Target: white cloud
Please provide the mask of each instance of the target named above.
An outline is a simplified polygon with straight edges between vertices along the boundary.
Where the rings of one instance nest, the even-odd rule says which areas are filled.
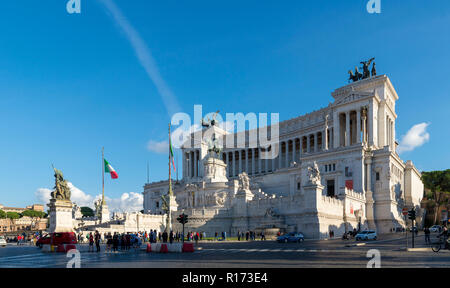
[[[168,141],[163,141],[159,142],[152,140],[150,140],[147,145],[148,150],[152,151],[153,152],[161,154],[167,154],[168,152]]]
[[[139,193],[133,192],[129,192],[131,193],[123,193],[120,198],[115,198],[112,199],[105,196],[110,212],[133,212],[143,210],[143,195]]]
[[[110,198],[105,196],[108,207],[110,212],[132,212],[139,211],[143,209],[143,196],[139,193],[133,192],[128,193],[123,193],[120,198]],[[70,182],[67,183],[71,191],[71,201],[81,207],[86,206],[94,209],[94,201],[101,198],[101,194],[99,194],[95,197],[86,193],[75,186]],[[35,193],[36,197],[40,203],[44,204],[48,204],[51,196],[50,194],[52,190],[47,188],[39,188]]]
[[[176,112],[180,111],[178,102],[175,96],[172,92],[170,88],[162,77],[157,66],[156,62],[153,57],[149,48],[139,34],[122,13],[121,11],[112,0],[99,0],[103,3],[107,10],[112,16],[115,22],[121,29],[130,43],[140,63],[156,87],[161,97],[169,115],[172,115]]]
[[[411,151],[429,141],[430,136],[428,132],[427,131],[427,127],[431,124],[429,123],[420,123],[415,125],[405,134],[407,135],[403,135],[399,145],[396,152],[401,153],[407,151]]]
[[[37,199],[40,203],[45,204],[49,203],[49,198],[50,200],[51,194],[50,196],[52,190],[45,188],[39,188],[35,193],[35,195]]]

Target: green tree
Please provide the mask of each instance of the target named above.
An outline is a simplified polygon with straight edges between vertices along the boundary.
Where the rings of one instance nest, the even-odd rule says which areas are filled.
[[[35,217],[44,218],[45,214],[45,212],[38,211],[32,210],[26,210],[22,212],[22,216]]]
[[[81,209],[81,214],[82,212],[83,217],[90,217],[94,216],[94,211],[90,207],[86,207],[87,206],[79,208]]]
[[[6,212],[2,210],[0,210],[0,219],[3,219],[7,217],[6,214]]]
[[[7,212],[6,214],[7,218],[12,219],[18,219],[20,218],[20,214],[16,212]]]
[[[426,190],[424,196],[428,199],[433,201],[434,205],[434,222],[435,224],[439,221],[437,220],[438,216],[439,208],[444,205],[448,204],[450,199],[450,169],[446,169],[448,170],[440,171],[422,172],[422,181]]]

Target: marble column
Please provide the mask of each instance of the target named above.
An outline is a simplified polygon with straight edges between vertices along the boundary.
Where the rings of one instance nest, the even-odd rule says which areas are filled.
[[[314,152],[318,152],[318,134],[316,131],[314,134]]]
[[[361,121],[360,108],[358,108],[357,111],[356,119],[357,129],[357,142],[358,144],[361,143]]]
[[[232,170],[233,172],[232,177],[235,177],[236,173],[236,151],[232,151],[232,159],[233,165],[232,163],[233,170]]]
[[[302,154],[303,144],[303,136],[300,137],[299,146],[299,161],[301,157],[303,153]]]
[[[306,152],[309,153],[311,152],[310,137],[311,135],[310,134],[306,136],[307,147]]]
[[[289,141],[290,140],[286,141],[286,146],[285,161],[285,167],[288,168],[289,166]]]
[[[295,162],[296,162],[296,138],[294,138],[293,141],[293,146],[292,157],[292,161]]]
[[[238,174],[242,173],[242,166],[243,162],[242,155],[242,150],[240,150],[238,151],[239,159],[239,163],[238,161],[239,165]]]
[[[277,168],[281,169],[282,167],[282,152],[283,142],[279,142],[280,144],[279,150],[278,161],[279,159],[278,163],[279,162],[278,166],[280,166]]]
[[[194,164],[195,162],[194,171],[194,176],[197,177],[198,177],[198,152],[196,149],[194,152]]]
[[[261,155],[261,150],[260,148],[256,148],[258,149],[258,171],[260,175],[262,172],[262,167],[261,162],[262,164]]]
[[[249,151],[247,148],[245,151],[245,170],[248,175],[249,173]]]
[[[367,142],[367,131],[366,127],[367,127],[366,123],[367,119],[366,115],[363,115],[362,118],[363,125],[362,130],[362,134],[363,144],[366,144]]]
[[[255,153],[254,151],[256,150],[252,149],[251,148],[252,158],[252,175],[256,174],[255,173]]]
[[[350,111],[346,111],[348,112],[345,112],[346,122],[346,129],[345,142],[345,146],[350,146],[351,141],[350,128]]]
[[[226,175],[229,176],[229,171],[230,167],[229,162],[229,157],[228,152],[225,152],[225,162],[227,166],[226,169]]]

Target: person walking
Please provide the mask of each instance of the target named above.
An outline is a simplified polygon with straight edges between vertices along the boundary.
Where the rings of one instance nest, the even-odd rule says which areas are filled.
[[[265,235],[263,230],[261,233],[261,241],[265,241],[266,240]]]
[[[100,252],[100,244],[101,236],[98,231],[97,229],[95,233],[95,238],[96,252]]]
[[[430,237],[430,229],[427,227],[426,226],[424,230],[425,238],[425,243],[427,244],[431,244]]]
[[[117,233],[118,232],[114,232],[113,241],[113,249],[115,253],[118,251],[119,241],[119,237]]]
[[[240,231],[237,232],[238,237],[238,241],[240,241],[241,237]]]
[[[249,239],[250,234],[248,230],[246,233],[246,241],[250,240]]]
[[[167,230],[165,230],[162,235],[162,239],[163,243],[167,243],[168,237],[168,235]]]
[[[94,238],[92,234],[92,233],[93,232],[89,233],[89,252],[93,252]]]
[[[170,231],[169,240],[170,244],[172,244],[174,240],[174,234],[172,230]]]

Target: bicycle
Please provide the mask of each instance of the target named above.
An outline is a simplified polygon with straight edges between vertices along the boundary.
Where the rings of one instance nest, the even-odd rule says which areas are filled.
[[[450,250],[450,245],[448,244],[448,240],[444,240],[444,237],[440,236],[436,237],[439,238],[439,241],[432,244],[432,251],[437,253],[438,252],[442,249],[445,249]],[[447,241],[447,246],[446,244]]]

